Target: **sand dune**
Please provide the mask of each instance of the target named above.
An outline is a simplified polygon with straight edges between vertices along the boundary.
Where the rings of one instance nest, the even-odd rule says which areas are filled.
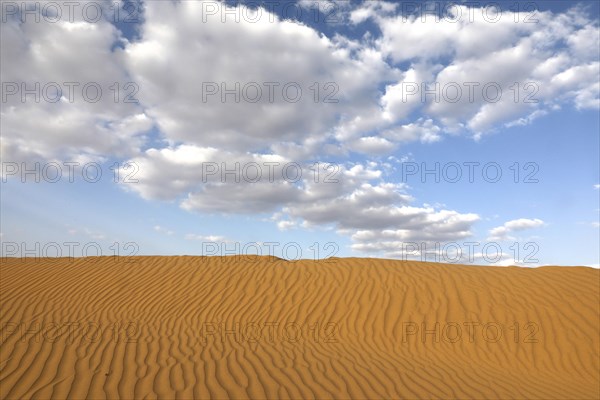
[[[140,399],[145,398],[432,398],[600,398],[599,271],[584,267],[527,269],[478,267],[367,259],[341,259],[291,262],[265,257],[141,257],[116,259],[104,257],[81,259],[3,259],[0,271],[1,315],[0,394],[2,398]]]

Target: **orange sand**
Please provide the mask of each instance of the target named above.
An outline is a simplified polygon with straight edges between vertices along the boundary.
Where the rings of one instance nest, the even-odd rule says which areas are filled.
[[[146,257],[118,258],[105,257],[81,259],[2,259],[0,270],[1,315],[0,398],[73,398],[77,399],[206,398],[491,398],[600,399],[599,271],[584,267],[496,268],[354,258],[291,262],[265,257]]]

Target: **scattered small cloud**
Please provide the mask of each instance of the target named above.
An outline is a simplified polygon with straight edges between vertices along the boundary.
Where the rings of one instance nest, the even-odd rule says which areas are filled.
[[[153,229],[157,232],[168,235],[168,236],[172,236],[175,232],[166,228],[162,227],[158,225],[155,225]]]
[[[534,228],[541,227],[546,223],[540,219],[530,219],[522,218],[519,219],[508,221],[501,226],[496,227],[490,230],[489,233],[488,241],[497,241],[514,240],[514,238],[510,236],[510,233],[517,231],[521,231]]]
[[[282,221],[278,221],[277,224],[278,229],[282,230],[283,231],[291,229],[297,226],[297,223],[293,221],[287,220],[280,220]]]
[[[185,239],[188,240],[207,242],[231,242],[226,237],[217,235],[207,235],[191,234],[191,233],[185,235]]]

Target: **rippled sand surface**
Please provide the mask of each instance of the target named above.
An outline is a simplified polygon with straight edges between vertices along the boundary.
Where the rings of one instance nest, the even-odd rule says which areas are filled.
[[[144,399],[241,398],[370,398],[480,398],[600,399],[599,271],[585,267],[497,268],[354,258],[290,262],[268,257],[180,257],[155,257],[63,259],[2,259],[0,270],[1,343],[0,352],[0,394],[2,398]]]

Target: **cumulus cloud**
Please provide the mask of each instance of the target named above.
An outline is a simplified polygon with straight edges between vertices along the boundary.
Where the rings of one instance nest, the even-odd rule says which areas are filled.
[[[406,206],[397,207],[390,211],[390,224],[386,224],[370,229],[360,229],[351,234],[352,244],[351,248],[355,251],[373,255],[383,255],[387,257],[406,259],[417,259],[435,261],[444,261],[440,257],[450,257],[442,252],[442,246],[452,243],[461,243],[472,237],[472,227],[480,218],[477,214],[469,213],[463,214],[456,211],[439,209],[425,205],[423,208]],[[459,257],[460,261],[471,262],[475,261],[474,256],[468,261],[468,253]],[[433,254],[436,259],[432,260],[425,257]]]
[[[142,28],[142,40],[130,43],[125,49],[124,60],[130,73],[140,87],[139,98],[168,140],[235,151],[244,150],[261,150],[277,143],[281,152],[285,149],[284,143],[301,144],[317,140],[326,143],[334,128],[344,116],[356,116],[377,108],[378,81],[392,75],[392,71],[376,51],[368,48],[350,49],[342,43],[324,36],[297,21],[281,20],[263,8],[254,9],[238,6],[249,17],[223,24],[219,16],[207,16],[202,2],[147,2],[145,9],[145,23]]]
[[[149,200],[175,201],[187,195],[186,200],[181,204],[185,209],[210,211],[214,212],[251,213],[270,210],[269,203],[276,204],[292,199],[297,195],[295,186],[289,183],[294,181],[298,173],[302,176],[302,166],[277,155],[222,151],[216,148],[191,145],[180,145],[172,148],[149,149],[139,156],[131,159],[123,165],[123,174],[127,173],[125,167],[132,164],[136,166],[136,183],[123,183],[123,188],[137,193],[142,197]],[[304,174],[311,173],[307,168]]]
[[[2,159],[13,161],[22,161],[32,159],[70,160],[87,155],[89,159],[101,159],[108,156],[125,157],[133,155],[143,142],[143,133],[152,128],[152,122],[139,104],[124,102],[124,88],[131,80],[120,58],[122,51],[114,45],[125,42],[122,35],[109,21],[102,19],[96,22],[81,20],[81,13],[73,13],[73,21],[63,18],[55,22],[36,22],[34,16],[30,15],[23,22],[15,15],[6,15],[3,6],[3,22],[0,26],[1,38],[2,122]],[[120,96],[115,97],[115,83],[120,89]],[[33,4],[23,4],[31,9]]]
[[[530,219],[522,218],[519,219],[508,221],[501,226],[496,227],[490,230],[488,240],[495,241],[514,240],[514,237],[509,236],[511,232],[520,231],[540,227],[544,225],[544,221],[537,219]]]
[[[535,13],[535,19],[526,13],[513,13],[506,10],[496,15],[489,15],[486,9],[453,5],[441,20],[431,13],[412,15],[404,13],[389,15],[367,14],[382,29],[382,35],[375,41],[377,49],[396,64],[409,63],[410,67],[398,83],[388,85],[381,100],[385,118],[391,121],[403,121],[417,110],[422,116],[434,119],[448,131],[464,130],[477,138],[502,126],[515,126],[514,120],[523,124],[561,104],[571,104],[580,109],[599,108],[600,84],[596,78],[600,73],[598,58],[598,21],[589,20],[582,9],[574,8],[564,14],[555,14],[549,11]]]
[[[124,187],[148,201],[173,201],[189,212],[278,215],[272,220],[282,230],[300,226],[328,226],[350,236],[357,251],[393,253],[392,247],[403,241],[447,241],[471,237],[478,214],[417,204],[405,185],[386,180],[386,164],[352,161],[352,152],[380,158],[410,143],[440,142],[446,133],[467,132],[476,138],[501,127],[525,124],[568,103],[580,109],[598,108],[600,66],[598,49],[598,21],[593,21],[577,6],[566,13],[539,12],[536,24],[522,21],[527,15],[504,12],[499,20],[491,24],[477,7],[453,6],[441,21],[404,14],[397,3],[368,1],[354,6],[332,0],[322,3],[321,13],[332,4],[343,7],[346,18],[357,26],[371,21],[382,32],[353,39],[338,33],[329,37],[298,21],[281,19],[261,7],[234,6],[245,18],[223,22],[221,14],[209,15],[203,2],[146,1],[138,38],[127,40],[115,25],[106,20],[47,23],[21,23],[13,18],[2,24],[2,81],[32,86],[35,82],[97,82],[105,92],[99,102],[72,101],[64,94],[55,102],[22,102],[19,95],[2,104],[2,156],[4,160],[91,158],[127,160],[137,166],[136,183],[124,183]],[[512,220],[490,231],[491,238],[508,239],[511,232],[541,226],[542,220]],[[134,81],[137,103],[115,102],[110,87],[116,82],[122,85]],[[330,157],[343,160],[337,167],[318,166],[317,180],[313,163]],[[149,143],[148,132],[153,128],[157,143]],[[503,92],[500,100],[490,101],[496,90]],[[458,100],[453,97],[458,87],[462,92]],[[255,181],[256,165],[262,176]],[[298,170],[300,179],[289,179]],[[305,0],[299,6],[313,7]]]
[[[32,84],[36,82],[98,82],[104,92],[100,102],[70,101],[64,96],[55,103],[20,102],[20,96],[12,96],[3,107],[3,155],[13,158],[37,157],[49,159],[85,154],[98,158],[129,157],[146,147],[146,132],[156,126],[160,140],[170,146],[187,145],[238,152],[247,151],[270,153],[297,159],[331,155],[342,156],[352,152],[377,156],[393,152],[406,143],[417,141],[428,143],[441,140],[445,132],[467,131],[476,138],[500,127],[526,124],[567,102],[581,109],[599,107],[598,50],[598,21],[591,20],[580,7],[558,15],[549,11],[536,13],[536,21],[525,21],[527,13],[516,14],[505,10],[491,24],[487,9],[455,5],[447,10],[445,19],[437,20],[431,15],[410,15],[396,3],[369,1],[353,6],[346,2],[323,3],[341,8],[355,25],[370,20],[379,26],[382,35],[351,39],[338,33],[330,38],[296,20],[281,19],[264,8],[239,5],[230,8],[240,15],[223,20],[223,14],[206,12],[219,3],[191,2],[145,2],[139,38],[128,40],[109,20],[47,23],[21,23],[13,17],[2,25],[2,81]],[[140,104],[115,102],[110,88],[116,81],[123,85],[131,80],[135,85],[135,97]],[[314,7],[304,0],[300,7]]]
[[[229,152],[224,153],[211,148],[184,145],[162,150],[149,149],[144,155],[129,161],[138,165],[137,184],[122,184],[147,199],[177,201],[183,209],[194,212],[229,214],[272,214],[279,229],[284,230],[299,226],[308,227],[331,226],[348,235],[358,242],[378,239],[365,236],[369,231],[372,236],[383,230],[392,230],[397,240],[429,239],[452,240],[469,236],[471,227],[480,217],[474,214],[449,210],[437,210],[429,206],[418,207],[402,183],[386,182],[382,164],[376,163],[357,164],[297,163],[279,156]]]
[[[381,1],[365,1],[358,7],[350,12],[350,21],[354,24],[358,24],[363,22],[370,18],[381,17],[392,14],[398,7],[398,5],[391,2]]]

